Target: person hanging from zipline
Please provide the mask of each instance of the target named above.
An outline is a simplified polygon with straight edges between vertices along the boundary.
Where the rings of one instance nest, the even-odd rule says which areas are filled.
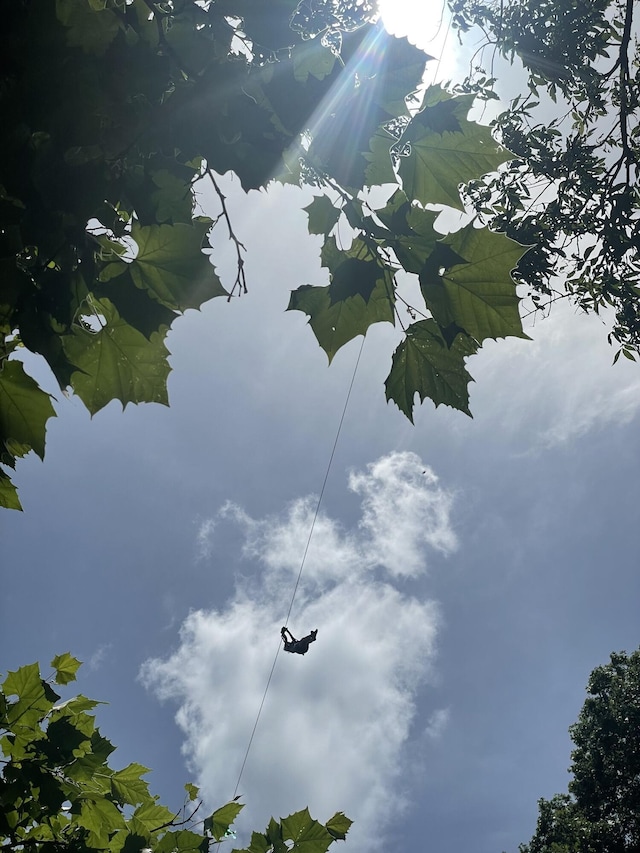
[[[281,636],[284,643],[284,649],[286,652],[295,653],[303,655],[307,653],[310,643],[315,642],[318,631],[317,629],[313,630],[306,636],[299,640],[298,641],[286,627],[282,627],[281,632]]]

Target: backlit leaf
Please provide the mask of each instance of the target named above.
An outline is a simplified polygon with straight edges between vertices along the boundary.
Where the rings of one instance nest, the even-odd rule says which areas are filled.
[[[155,802],[147,802],[136,809],[131,819],[131,825],[133,830],[143,834],[157,830],[166,825],[168,825],[174,820],[175,816],[169,809]]]
[[[387,322],[394,323],[393,299],[384,280],[379,279],[367,302],[360,294],[332,304],[329,288],[304,285],[292,292],[287,310],[301,310],[309,316],[309,322],[319,343],[331,361],[338,350],[346,343],[359,335],[364,335],[371,324],[379,322]]]
[[[188,308],[199,308],[202,303],[217,296],[228,295],[208,258],[202,254],[203,241],[211,226],[210,221],[197,221],[190,225],[183,223],[142,226],[135,220],[130,234],[138,246],[138,255],[131,264],[131,276],[138,287],[146,289],[160,302],[170,309],[182,311]]]
[[[0,507],[17,510],[22,510],[22,506],[19,500],[16,488],[7,474],[0,468]]]
[[[22,445],[27,445],[35,451],[40,458],[44,458],[46,425],[47,420],[55,415],[50,396],[39,388],[38,384],[25,373],[21,362],[13,360],[3,362],[0,372],[0,441],[12,440]]]
[[[126,323],[118,314],[111,302],[106,299],[91,299],[89,305],[96,314],[101,327],[95,332],[75,324],[72,334],[63,340],[65,352],[70,361],[78,368],[71,376],[72,387],[93,415],[115,398],[120,400],[124,408],[129,403],[152,402],[168,404],[166,382],[170,369],[167,360],[169,353],[163,342],[165,331],[159,331],[148,339],[139,331]]]
[[[395,184],[397,179],[393,166],[390,150],[396,140],[383,127],[379,127],[369,141],[369,151],[363,152],[364,158],[367,162],[365,173],[365,181],[367,186],[378,186],[390,183]]]
[[[153,174],[152,179],[157,189],[152,192],[150,200],[152,205],[156,208],[155,215],[158,222],[163,223],[169,221],[187,223],[191,221],[193,204],[190,185],[183,179],[173,174],[166,169],[160,169]]]
[[[265,834],[256,832],[252,832],[250,845],[246,848],[242,850],[234,850],[233,853],[267,853],[271,846]]]
[[[316,196],[310,204],[304,208],[308,215],[308,229],[310,234],[323,235],[327,236],[333,228],[341,215],[341,210],[335,207],[331,201],[326,195]]]
[[[398,171],[404,192],[412,200],[416,200],[423,204],[442,204],[463,210],[463,206],[458,189],[459,185],[496,170],[500,164],[512,158],[512,154],[499,146],[491,135],[489,128],[467,120],[466,116],[471,104],[469,95],[451,100],[441,100],[433,106],[428,106],[412,118],[401,139],[401,143],[410,145],[410,153],[400,158]]]
[[[436,322],[430,319],[418,322],[408,327],[406,336],[394,353],[391,371],[385,383],[387,401],[391,399],[413,424],[413,414],[414,398],[417,393],[421,402],[428,397],[433,401],[436,407],[443,403],[472,416],[468,404],[469,398],[467,385],[472,378],[466,370],[464,364],[465,358],[475,353],[478,346],[466,335],[458,335],[449,348]]]
[[[149,769],[139,764],[133,763],[111,775],[111,787],[114,797],[120,802],[124,804],[137,805],[143,802],[149,795],[148,783],[140,777],[149,772]]]
[[[208,839],[190,830],[178,829],[180,830],[165,832],[160,842],[154,845],[154,850],[158,853],[195,853],[196,850],[200,853],[206,853],[209,849],[209,843]]]
[[[51,662],[51,666],[56,670],[55,677],[56,684],[66,684],[75,680],[77,671],[82,663],[68,652],[61,655],[56,655]]]
[[[237,802],[230,802],[213,812],[213,814],[205,820],[204,828],[206,832],[210,832],[214,839],[219,842],[222,839],[229,828],[234,822],[244,805]]]
[[[440,290],[448,317],[435,316],[441,326],[453,321],[479,342],[489,338],[497,338],[510,336],[529,337],[523,332],[519,311],[519,299],[511,272],[527,249],[503,234],[475,228],[471,224],[444,239],[440,243],[464,259],[465,263],[448,266],[437,276],[437,271],[430,269],[421,274],[420,280],[427,303],[433,291],[430,285],[440,286]]]
[[[97,10],[92,9],[87,0],[56,0],[56,13],[59,20],[68,28],[67,37],[69,45],[79,47],[87,53],[102,55],[109,46],[117,34],[120,27],[118,19],[114,13],[108,9],[104,8]]]
[[[41,677],[38,663],[20,667],[17,671],[9,671],[3,685],[5,696],[17,696],[17,701],[10,706],[7,712],[7,721],[9,725],[13,725],[17,734],[24,734],[27,739],[23,742],[28,743],[34,735],[38,722],[50,711],[56,700],[46,694],[45,685]],[[20,756],[14,751],[14,758]],[[20,747],[19,742],[15,745]]]
[[[89,831],[88,840],[88,846],[97,849],[104,849],[108,847],[110,834],[126,827],[124,817],[118,809],[115,804],[104,798],[83,800],[80,813],[76,818],[76,822]]]
[[[191,802],[198,799],[199,795],[199,788],[195,785],[191,783],[186,783],[184,787],[188,797]]]
[[[306,41],[294,46],[291,52],[295,80],[302,83],[306,82],[310,74],[320,80],[330,74],[336,62],[336,57],[329,48],[319,49],[318,43],[313,41]]]
[[[325,853],[334,839],[325,826],[310,817],[308,809],[304,809],[282,820],[282,835],[285,840],[293,842],[292,850],[302,853]]]
[[[340,840],[344,840],[349,829],[353,822],[341,812],[337,812],[326,824],[326,827],[333,837]]]

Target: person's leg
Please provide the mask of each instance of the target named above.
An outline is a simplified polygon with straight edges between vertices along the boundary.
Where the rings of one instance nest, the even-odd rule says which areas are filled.
[[[312,631],[298,642],[306,643],[308,648],[309,643],[316,641],[316,636],[318,632],[317,629]]]

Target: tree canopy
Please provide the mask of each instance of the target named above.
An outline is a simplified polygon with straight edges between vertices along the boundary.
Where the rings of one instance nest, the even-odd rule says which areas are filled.
[[[36,853],[87,853],[92,850],[113,853],[140,853],[147,849],[159,853],[205,853],[236,836],[230,828],[244,806],[233,800],[205,817],[200,811],[203,805],[197,786],[187,782],[184,804],[177,810],[168,809],[151,793],[144,777],[150,770],[136,762],[116,771],[107,763],[115,748],[100,732],[90,711],[101,703],[79,695],[63,700],[53,687],[74,682],[80,662],[67,652],[52,659],[53,675],[43,680],[37,662],[7,673],[0,687],[0,844],[5,851],[32,851]],[[306,809],[278,821],[272,818],[264,833],[253,832],[249,847],[233,853],[282,853],[284,849],[298,853],[325,853],[335,840],[344,840],[352,822],[339,812],[324,825],[312,819]]]
[[[475,98],[495,99],[494,78],[475,71],[457,87],[423,86],[426,54],[382,29],[373,0],[215,0],[24,0],[10,5],[3,19],[0,101],[3,119],[0,159],[0,506],[21,508],[9,471],[29,451],[44,455],[46,422],[55,414],[51,398],[31,377],[20,356],[26,349],[45,360],[63,392],[77,394],[92,415],[111,401],[167,403],[167,333],[177,315],[216,297],[228,299],[246,292],[245,249],[217,179],[231,171],[246,192],[277,181],[312,188],[315,198],[307,207],[309,232],[322,238],[321,260],[330,284],[302,283],[292,291],[288,308],[304,313],[329,362],[343,345],[379,322],[398,324],[402,336],[385,383],[386,396],[412,421],[416,396],[470,414],[467,361],[488,338],[523,337],[520,298],[528,294],[534,311],[565,295],[590,312],[612,305],[616,317],[609,338],[631,359],[640,345],[638,312],[637,86],[631,49],[633,0],[547,0],[543,3],[452,0],[453,23],[462,31],[479,24],[487,32],[487,45],[527,67],[530,96],[519,95],[489,128],[468,119]],[[213,262],[220,239],[231,239],[237,258],[235,279],[222,283]],[[467,215],[449,235],[434,226],[443,207]],[[562,117],[538,117],[539,92],[557,103]],[[198,195],[208,181],[219,204],[216,212],[201,209]],[[410,279],[419,285],[418,303],[406,299]]]
[[[200,3],[189,0],[63,0],[13,3],[4,21],[0,95],[4,120],[0,156],[0,333],[0,503],[20,507],[8,470],[30,449],[43,456],[46,420],[54,414],[51,398],[39,388],[18,359],[22,346],[45,359],[63,390],[75,392],[93,415],[110,401],[167,403],[167,331],[177,315],[210,299],[244,292],[244,247],[236,234],[216,176],[232,170],[245,190],[265,187],[273,180],[315,187],[318,194],[307,209],[310,232],[324,236],[321,263],[329,270],[329,286],[303,285],[292,293],[289,309],[303,311],[328,357],[375,322],[402,322],[405,333],[386,383],[387,397],[411,418],[415,393],[469,412],[465,362],[487,337],[523,336],[511,271],[524,249],[505,236],[475,229],[473,224],[447,238],[434,229],[435,214],[423,208],[428,202],[462,208],[458,185],[495,169],[512,156],[494,141],[488,129],[466,119],[474,97],[452,96],[439,86],[418,94],[427,57],[405,40],[389,36],[375,20],[374,6],[359,2],[305,4],[283,0]],[[234,241],[238,259],[236,281],[223,285],[206,253],[219,230]],[[397,292],[398,271],[418,276],[425,304],[421,309],[405,306]],[[206,217],[196,203],[202,181],[211,181],[221,205],[217,217]],[[341,220],[353,234],[344,248],[334,236]],[[383,186],[387,201],[369,205],[369,190]]]
[[[577,721],[569,730],[575,747],[571,755],[569,793],[555,796],[550,800],[540,799],[538,823],[535,834],[529,844],[520,846],[521,853],[629,853],[640,849],[640,680],[640,649],[629,655],[623,652],[612,654],[608,664],[596,668],[591,674],[587,687],[588,696]]]
[[[461,33],[480,26],[485,36],[476,60],[490,64],[488,80],[484,71],[473,67],[466,86],[481,85],[499,91],[501,81],[493,79],[496,53],[522,69],[526,85],[492,124],[496,136],[515,156],[502,172],[469,183],[464,195],[486,225],[532,247],[520,261],[515,276],[531,298],[529,309],[546,312],[552,302],[566,297],[583,310],[597,313],[612,309],[605,319],[609,327],[609,340],[616,348],[615,361],[621,354],[634,361],[640,349],[640,199],[638,192],[640,92],[637,73],[640,61],[634,0],[543,0],[535,3],[507,0],[499,4],[478,0],[451,0],[453,20]]]

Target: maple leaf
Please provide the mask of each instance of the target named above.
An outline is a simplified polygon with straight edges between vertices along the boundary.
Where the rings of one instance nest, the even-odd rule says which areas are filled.
[[[495,339],[510,336],[529,338],[523,331],[519,310],[519,299],[511,273],[527,248],[500,233],[475,228],[471,224],[438,242],[438,249],[443,259],[440,263],[427,264],[420,275],[421,288],[426,302],[441,327],[454,322],[480,343],[487,338]]]
[[[131,276],[138,287],[148,290],[157,300],[170,309],[182,311],[188,308],[199,308],[203,302],[217,296],[228,296],[208,258],[201,251],[204,238],[211,226],[210,220],[196,221],[192,224],[183,223],[142,226],[135,220],[132,226],[131,236],[138,245],[138,255],[130,265]]]
[[[421,320],[407,328],[405,340],[400,343],[393,356],[391,371],[385,383],[386,398],[393,401],[413,424],[414,395],[419,394],[420,403],[428,396],[436,405],[446,404],[470,416],[468,386],[472,378],[464,366],[464,359],[477,351],[477,344],[465,334],[458,334],[450,348],[445,340],[437,323],[433,319]]]
[[[442,204],[463,210],[458,187],[485,174],[496,170],[500,164],[512,159],[513,155],[500,146],[492,137],[489,128],[469,121],[465,117],[472,103],[469,95],[450,100],[441,100],[433,106],[428,106],[414,116],[401,137],[400,144],[410,145],[409,154],[401,157],[398,172],[404,191],[409,199],[418,201],[422,204]]]
[[[123,319],[109,300],[90,297],[87,301],[88,310],[97,318],[100,328],[95,331],[82,324],[73,325],[72,334],[63,339],[65,354],[78,369],[71,376],[71,385],[93,416],[113,399],[120,400],[124,409],[128,403],[156,402],[168,405],[166,382],[170,369],[167,359],[169,352],[162,342],[167,330],[162,328],[147,338]]]

